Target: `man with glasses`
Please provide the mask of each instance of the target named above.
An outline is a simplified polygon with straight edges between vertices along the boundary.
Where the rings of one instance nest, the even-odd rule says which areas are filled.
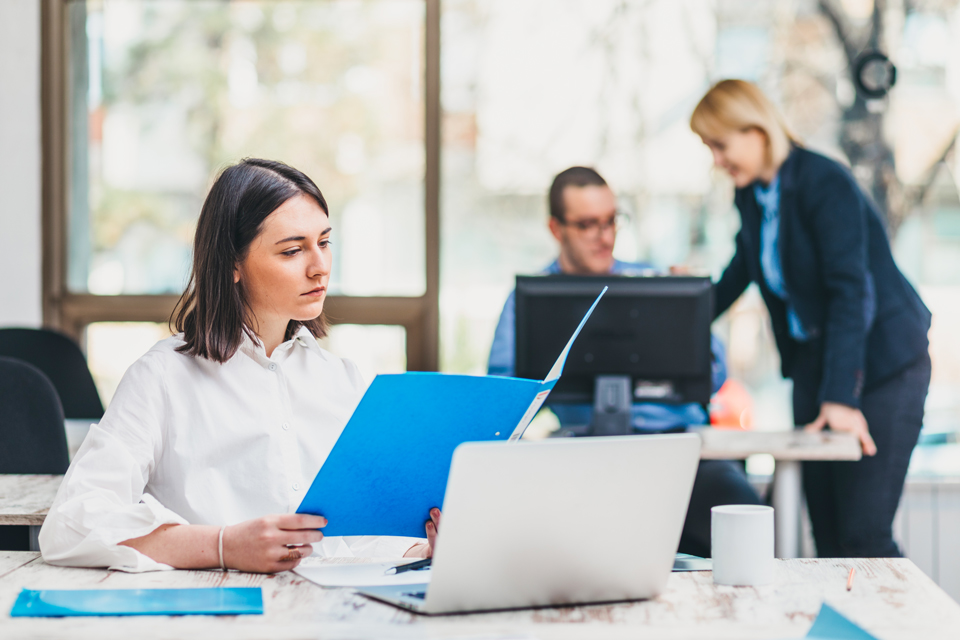
[[[559,246],[559,257],[543,271],[544,275],[562,274],[577,275],[657,275],[654,266],[643,263],[627,263],[613,258],[617,227],[623,226],[624,216],[618,213],[616,197],[604,179],[593,168],[573,167],[558,174],[550,187],[548,201],[550,215],[548,225]],[[700,461],[680,544],[680,552],[703,556],[710,556],[710,507],[723,504],[760,504],[760,499],[747,481],[742,465],[728,461]],[[632,425],[635,433],[658,433],[681,430],[690,425],[707,424],[709,419],[702,406],[696,403],[673,405],[645,402],[632,405]],[[515,369],[515,297],[512,291],[506,302],[496,329],[488,365],[489,375],[513,376]],[[589,424],[592,408],[587,405],[553,405],[552,409],[563,427]],[[726,379],[725,357],[721,343],[714,337],[712,341],[713,359],[713,392],[717,391]]]

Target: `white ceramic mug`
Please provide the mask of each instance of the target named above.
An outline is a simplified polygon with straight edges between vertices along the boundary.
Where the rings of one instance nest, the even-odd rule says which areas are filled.
[[[711,552],[713,564],[713,579],[716,584],[742,586],[758,586],[772,583],[774,571],[774,509],[768,506],[750,505],[724,505],[711,508]]]

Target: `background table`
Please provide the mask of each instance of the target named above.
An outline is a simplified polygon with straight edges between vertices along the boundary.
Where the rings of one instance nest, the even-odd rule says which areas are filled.
[[[63,477],[59,475],[22,475],[0,474],[0,525],[26,525],[30,527],[30,537],[31,549],[38,550],[37,535],[56,494]]]
[[[64,476],[58,475],[22,475],[0,474],[0,525],[21,525],[40,526],[43,522]]]
[[[0,474],[0,525],[25,525],[30,527],[30,542],[32,550],[39,550],[37,538],[39,530],[54,499],[63,477],[59,475],[22,475]],[[97,422],[89,420],[69,420],[64,421],[68,448],[68,456],[72,460],[82,443],[91,425]]]
[[[810,433],[799,430],[772,432],[706,428],[692,430],[702,437],[701,459],[743,459],[756,454],[770,454],[776,461],[771,502],[775,510],[775,540],[776,556],[780,558],[797,558],[800,554],[800,520],[802,505],[802,489],[801,462],[814,460],[837,461],[858,461],[862,455],[859,442],[856,437],[850,434],[825,431]]]
[[[383,638],[539,638],[544,640],[576,638],[619,639],[678,638],[799,638],[805,634],[824,600],[882,640],[956,638],[960,623],[960,608],[907,559],[793,560],[777,561],[775,585],[754,588],[714,586],[711,572],[673,573],[663,594],[651,601],[427,618],[364,598],[346,589],[323,589],[290,572],[271,576],[217,571],[184,571],[131,574],[101,570],[60,568],[47,565],[33,552],[0,552],[0,637],[7,638],[199,638]],[[28,619],[7,617],[20,588],[161,588],[257,585],[263,589],[265,612],[263,616]],[[852,592],[845,589],[849,567],[858,568]]]

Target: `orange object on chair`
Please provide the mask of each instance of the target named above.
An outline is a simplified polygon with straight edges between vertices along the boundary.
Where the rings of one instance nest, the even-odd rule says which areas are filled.
[[[743,384],[736,380],[728,378],[722,386],[712,398],[709,409],[710,424],[715,428],[738,429],[752,429],[753,400]]]

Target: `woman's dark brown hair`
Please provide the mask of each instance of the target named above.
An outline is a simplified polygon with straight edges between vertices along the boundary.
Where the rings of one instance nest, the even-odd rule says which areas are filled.
[[[311,198],[329,215],[329,210],[323,195],[313,181],[300,171],[280,162],[251,158],[247,158],[221,172],[208,193],[198,220],[194,243],[192,271],[189,282],[171,317],[176,330],[183,333],[185,344],[177,348],[179,352],[224,363],[234,355],[242,342],[244,333],[256,341],[255,331],[248,325],[252,320],[252,314],[241,283],[234,283],[235,268],[243,261],[252,242],[260,234],[264,220],[287,200],[300,195]],[[284,338],[289,340],[303,325],[317,338],[326,336],[326,324],[323,315],[315,319],[303,322],[290,320]]]

